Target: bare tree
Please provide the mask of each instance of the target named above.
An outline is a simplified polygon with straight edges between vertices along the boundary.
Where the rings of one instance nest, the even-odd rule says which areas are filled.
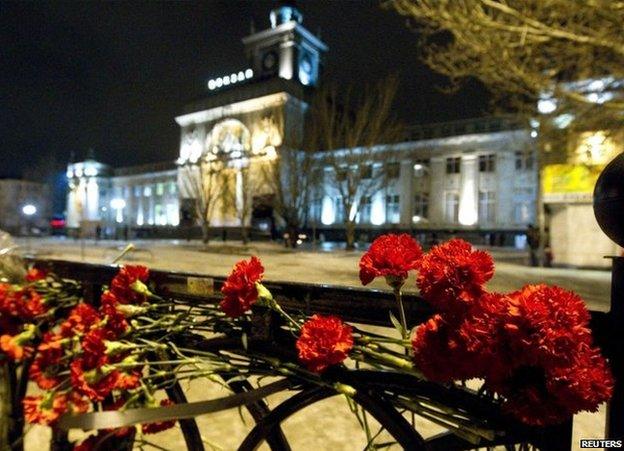
[[[422,60],[434,70],[449,77],[453,90],[461,81],[471,77],[480,80],[492,93],[494,103],[517,113],[527,124],[539,129],[537,164],[539,178],[542,168],[549,164],[579,160],[572,145],[584,131],[606,130],[605,139],[610,134],[620,135],[624,129],[624,35],[621,28],[624,21],[624,2],[605,0],[579,1],[555,0],[388,0],[383,4],[408,17],[418,32]],[[537,212],[543,245],[545,223],[541,187],[539,182]]]
[[[238,167],[227,169],[224,174],[222,202],[222,213],[224,217],[231,213],[238,221],[240,225],[242,243],[246,245],[249,241],[249,230],[248,226],[252,211],[252,195],[256,188],[258,187],[256,181],[251,179],[251,174],[248,166],[248,162],[244,162]]]
[[[263,180],[273,194],[275,213],[283,223],[287,236],[287,244],[291,247],[296,247],[300,231],[307,218],[312,190],[318,185],[318,162],[312,150],[299,148],[302,140],[302,122],[298,121],[287,123],[283,110],[276,110],[271,114],[276,127],[283,139],[283,143],[275,152],[273,156],[266,157],[261,167]]]
[[[207,245],[210,238],[210,232],[211,222],[214,217],[218,204],[225,204],[224,199],[225,189],[223,163],[218,161],[209,162],[201,161],[197,163],[187,163],[181,166],[181,182],[185,197],[192,199],[196,218],[201,227],[202,233],[202,242]]]
[[[380,155],[384,145],[396,142],[402,138],[404,126],[392,116],[392,108],[397,90],[398,82],[396,78],[391,77],[371,87],[367,87],[355,95],[353,89],[341,90],[336,86],[331,86],[321,89],[312,104],[307,137],[305,141],[308,151],[323,152],[320,161],[332,170],[326,173],[329,188],[338,194],[340,200],[341,214],[344,224],[347,250],[354,248],[356,219],[362,208],[363,204],[383,187],[386,179],[385,164],[374,164],[382,159]]]

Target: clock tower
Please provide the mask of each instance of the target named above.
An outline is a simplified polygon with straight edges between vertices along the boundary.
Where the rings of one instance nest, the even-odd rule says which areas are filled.
[[[242,39],[248,57],[255,76],[265,78],[276,76],[284,79],[297,81],[305,86],[314,86],[318,84],[321,70],[323,53],[327,51],[327,46],[319,39],[302,26],[303,16],[292,0],[290,1],[282,1],[270,12],[270,20],[271,28],[250,35]]]

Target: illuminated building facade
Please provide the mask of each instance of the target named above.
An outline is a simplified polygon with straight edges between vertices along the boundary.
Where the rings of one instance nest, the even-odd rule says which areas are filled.
[[[267,218],[280,227],[271,203],[276,187],[262,182],[267,163],[283,157],[290,149],[300,148],[310,95],[322,75],[323,58],[328,49],[320,39],[304,28],[300,12],[292,6],[280,6],[271,12],[271,27],[244,37],[243,42],[250,66],[207,81],[207,97],[189,104],[175,119],[180,128],[180,151],[178,160],[156,168],[112,169],[95,161],[74,162],[68,169],[70,184],[67,211],[69,227],[129,228],[133,230],[174,228],[193,215],[194,202],[201,195],[191,181],[200,175],[210,182],[215,173],[225,175],[218,180],[230,194],[230,202],[217,198],[209,213],[211,227],[267,227]],[[528,223],[535,223],[535,204],[537,183],[534,140],[530,131],[519,128],[510,118],[491,118],[417,127],[412,130],[410,139],[399,144],[376,146],[370,165],[371,176],[383,169],[393,174],[379,191],[363,199],[357,218],[359,236],[366,240],[388,229],[443,236],[450,234],[470,236],[480,243],[520,245]],[[329,239],[342,239],[343,221],[339,196],[327,181],[331,168],[321,168],[320,182],[310,197],[306,226]],[[235,210],[242,204],[251,205],[251,214],[242,218]],[[198,167],[209,168],[200,173]]]

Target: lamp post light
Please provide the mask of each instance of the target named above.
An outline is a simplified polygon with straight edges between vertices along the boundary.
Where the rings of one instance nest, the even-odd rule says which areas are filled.
[[[31,254],[31,242],[32,224],[32,220],[33,216],[37,213],[37,209],[35,205],[29,203],[22,206],[22,212],[26,218],[27,231],[26,235],[27,241],[27,253]]]

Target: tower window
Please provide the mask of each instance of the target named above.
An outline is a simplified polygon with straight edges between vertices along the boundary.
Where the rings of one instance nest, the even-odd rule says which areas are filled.
[[[429,195],[428,193],[417,193],[414,198],[413,222],[420,222],[421,220],[428,219]]]
[[[396,224],[400,222],[400,195],[396,194],[386,195],[386,223]]]
[[[491,224],[495,222],[496,206],[495,192],[491,191],[479,191],[479,222],[482,224]]]
[[[533,152],[530,150],[524,150],[520,151],[515,151],[515,169],[521,171],[533,170],[534,165],[534,161]]]

